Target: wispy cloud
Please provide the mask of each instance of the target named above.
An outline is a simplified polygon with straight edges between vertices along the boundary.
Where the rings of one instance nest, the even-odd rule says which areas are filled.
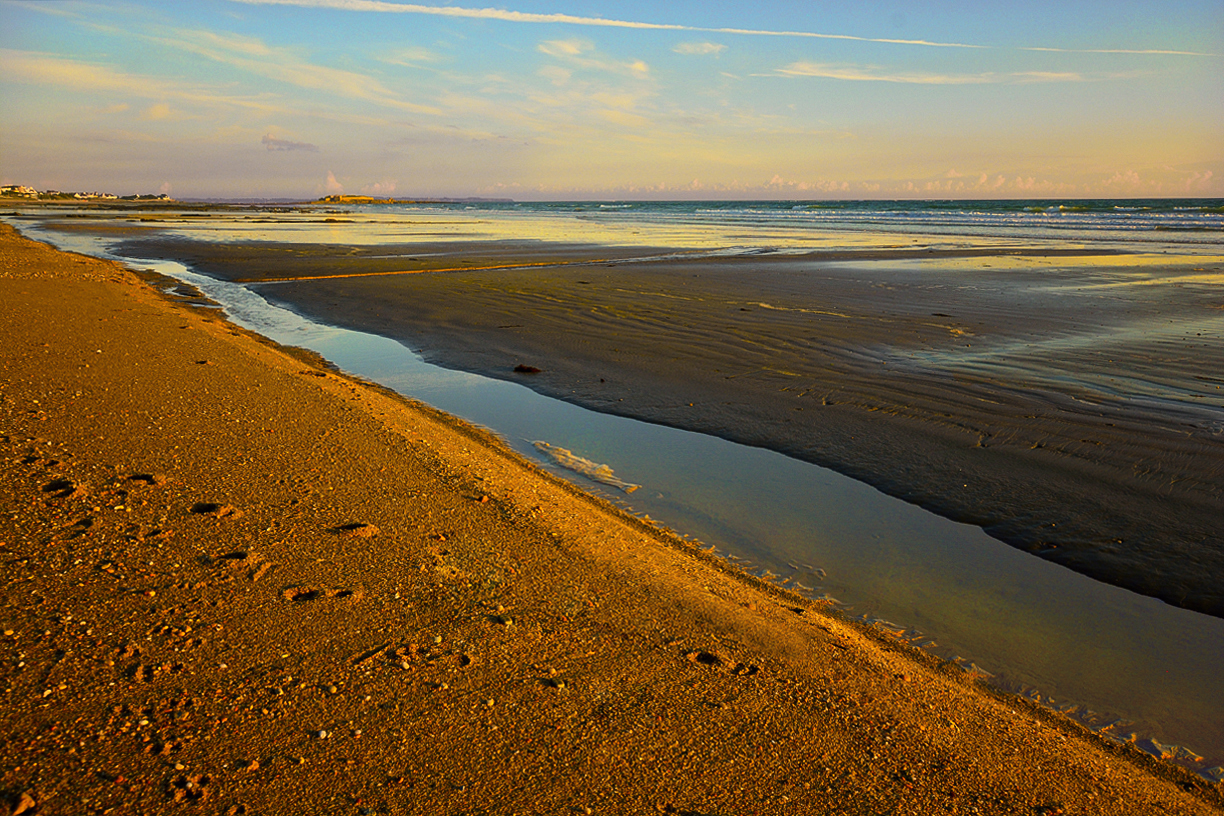
[[[276,138],[270,132],[262,138],[261,143],[265,146],[268,151],[295,151],[318,152],[318,147],[313,144],[302,142],[298,142]]]
[[[383,62],[406,67],[418,67],[441,61],[442,57],[438,54],[428,49],[420,47],[402,49],[378,58]]]
[[[624,62],[609,59],[597,53],[592,42],[580,39],[546,41],[539,44],[537,50],[542,53],[559,59],[571,66],[609,73],[624,74],[640,78],[645,77],[649,72],[648,64],[640,60]]]
[[[72,90],[86,92],[114,92],[158,100],[173,99],[200,104],[229,106],[279,112],[284,110],[261,99],[224,94],[202,86],[194,86],[150,76],[119,71],[109,66],[42,53],[0,48],[0,62],[7,80],[60,86]]]
[[[949,74],[918,72],[898,72],[874,65],[835,64],[805,61],[797,61],[775,71],[772,75],[834,79],[839,80],[934,85],[1007,84],[1016,84],[1090,81],[1089,77],[1076,72],[1020,72],[1000,73],[988,72],[973,74]],[[1117,78],[1123,75],[1107,75],[1091,79]]]
[[[143,114],[143,118],[150,120],[159,120],[171,118],[175,113],[168,104],[162,103],[157,103],[146,109]]]
[[[982,44],[934,41],[920,39],[876,38],[805,31],[705,27],[676,24],[654,23],[553,13],[549,14],[532,13],[492,8],[469,8],[388,2],[384,0],[230,0],[249,5],[287,5],[361,12],[416,14],[472,19],[495,20],[519,23],[556,24],[666,31],[676,31],[759,36],[822,39],[937,48],[991,49],[996,47]],[[1221,54],[1187,51],[1152,49],[1064,49],[1033,46],[1015,48],[1021,50],[1078,53],[1191,56],[1196,57],[1217,57]]]
[[[306,61],[288,49],[270,47],[253,38],[222,35],[200,30],[180,30],[170,37],[158,38],[163,44],[178,48],[257,75],[303,88],[366,101],[415,113],[439,114],[439,108],[407,101],[374,78],[357,72],[320,65]]]
[[[722,44],[707,42],[687,42],[676,45],[673,49],[674,52],[686,55],[703,55],[718,54],[725,50],[726,46]]]
[[[797,31],[701,27],[677,24],[668,24],[554,13],[546,14],[523,12],[491,8],[468,8],[387,2],[383,0],[231,0],[248,5],[285,5],[362,12],[418,14],[470,19],[495,20],[519,23],[556,24],[666,31],[674,31],[826,39],[950,48],[985,48],[981,45],[887,38],[871,38],[847,35]]]
[[[1032,47],[1018,47],[1017,50],[1026,51],[1077,54],[1118,54],[1141,55],[1160,55],[1206,57],[1218,57],[1223,55],[1216,53],[1176,50],[1152,49],[1067,49],[1063,48],[1030,46]]]

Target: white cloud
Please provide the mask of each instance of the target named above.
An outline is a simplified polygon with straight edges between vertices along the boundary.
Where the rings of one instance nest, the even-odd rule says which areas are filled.
[[[1131,188],[1139,185],[1141,180],[1138,173],[1133,170],[1128,170],[1124,171],[1116,171],[1110,178],[1103,182],[1104,186],[1111,187],[1122,187]]]
[[[172,115],[172,111],[169,105],[164,103],[157,103],[146,109],[143,114],[143,118],[150,120],[159,120],[168,118]]]
[[[380,58],[382,62],[409,67],[418,67],[424,64],[431,64],[441,61],[442,57],[429,49],[421,47],[401,49]]]
[[[295,151],[318,152],[318,147],[313,144],[280,139],[275,137],[270,132],[262,138],[261,142],[269,152],[288,151]]]
[[[324,188],[327,194],[332,195],[343,194],[344,190],[343,186],[336,178],[333,172],[329,170],[327,176]]]
[[[552,40],[542,42],[536,47],[539,52],[558,59],[573,67],[609,73],[625,74],[644,79],[649,73],[649,67],[643,60],[636,60],[621,62],[596,54],[594,45],[588,41],[580,39]]]
[[[111,92],[161,100],[172,99],[199,104],[232,106],[270,111],[284,110],[259,99],[224,94],[204,86],[195,86],[151,76],[121,72],[109,66],[35,52],[0,49],[0,61],[6,80],[54,85],[77,91],[90,93]]]
[[[776,74],[786,76],[823,78],[850,81],[864,81],[915,84],[948,85],[973,84],[984,84],[1002,81],[1000,76],[992,73],[959,75],[924,73],[890,73],[880,66],[869,65],[836,64],[805,61],[796,61],[785,67],[776,70]]]
[[[1210,169],[1206,171],[1194,173],[1184,181],[1184,189],[1189,192],[1201,192],[1207,190],[1216,185],[1212,184],[1213,173]]]
[[[701,27],[676,24],[664,24],[555,13],[549,14],[531,13],[492,8],[469,8],[390,2],[383,0],[231,0],[250,5],[287,5],[315,8],[326,8],[357,12],[403,13],[486,20],[490,19],[518,23],[554,24],[670,31],[683,31],[843,40],[895,44],[961,48],[984,48],[978,45],[884,38],[869,38],[847,35],[818,33],[814,32]]]
[[[687,42],[678,44],[673,49],[674,52],[686,55],[699,55],[720,54],[726,47],[725,45],[711,42]]]
[[[594,46],[588,41],[571,39],[569,40],[558,40],[546,41],[539,44],[538,50],[543,53],[558,57],[574,57],[593,50]]]
[[[398,183],[394,180],[385,180],[381,182],[377,182],[365,185],[361,189],[361,193],[365,195],[378,196],[389,196],[395,192]]]
[[[841,80],[936,85],[1070,83],[1134,79],[1143,72],[1119,72],[1084,74],[1077,72],[1024,71],[1003,73],[985,72],[974,74],[945,74],[922,72],[897,72],[878,65],[866,65],[797,61],[770,74],[760,74],[756,76],[794,76],[824,78]]]
[[[268,47],[253,38],[222,36],[199,30],[180,30],[175,37],[159,39],[163,43],[263,77],[309,89],[419,113],[432,114],[442,113],[436,107],[409,102],[381,84],[377,79],[360,73],[306,62],[289,49]]]

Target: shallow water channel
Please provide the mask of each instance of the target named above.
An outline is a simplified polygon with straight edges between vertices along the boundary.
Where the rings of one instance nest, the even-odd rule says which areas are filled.
[[[311,348],[347,372],[366,378],[491,430],[526,457],[600,495],[717,550],[746,569],[813,596],[835,598],[848,615],[866,619],[967,668],[991,674],[997,684],[1059,708],[1111,736],[1136,739],[1142,749],[1190,766],[1211,778],[1224,776],[1224,620],[1181,609],[1096,581],[1007,546],[977,528],[944,519],[837,473],[769,451],[694,433],[595,412],[537,394],[521,385],[433,366],[394,340],[316,324],[270,303],[244,287],[195,274],[178,263],[129,260],[133,266],[148,268],[194,285],[221,305],[232,321],[283,344]],[[642,486],[630,495],[557,467],[532,445],[541,440],[612,468],[620,479]],[[67,249],[105,256],[105,245],[90,237],[45,231],[20,222],[25,233]]]

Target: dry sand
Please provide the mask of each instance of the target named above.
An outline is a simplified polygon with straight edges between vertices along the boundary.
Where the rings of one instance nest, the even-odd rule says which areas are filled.
[[[961,672],[743,575],[533,468],[483,433],[266,343],[201,310],[170,302],[117,265],[53,251],[0,226],[0,458],[3,665],[0,811],[51,814],[108,813],[847,813],[1221,813],[1221,789],[984,687]]]

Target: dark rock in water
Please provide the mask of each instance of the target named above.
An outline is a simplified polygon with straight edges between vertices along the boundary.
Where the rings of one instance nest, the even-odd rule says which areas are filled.
[[[513,369],[515,373],[532,374],[540,373],[542,369],[532,366],[523,364],[519,364]]]

